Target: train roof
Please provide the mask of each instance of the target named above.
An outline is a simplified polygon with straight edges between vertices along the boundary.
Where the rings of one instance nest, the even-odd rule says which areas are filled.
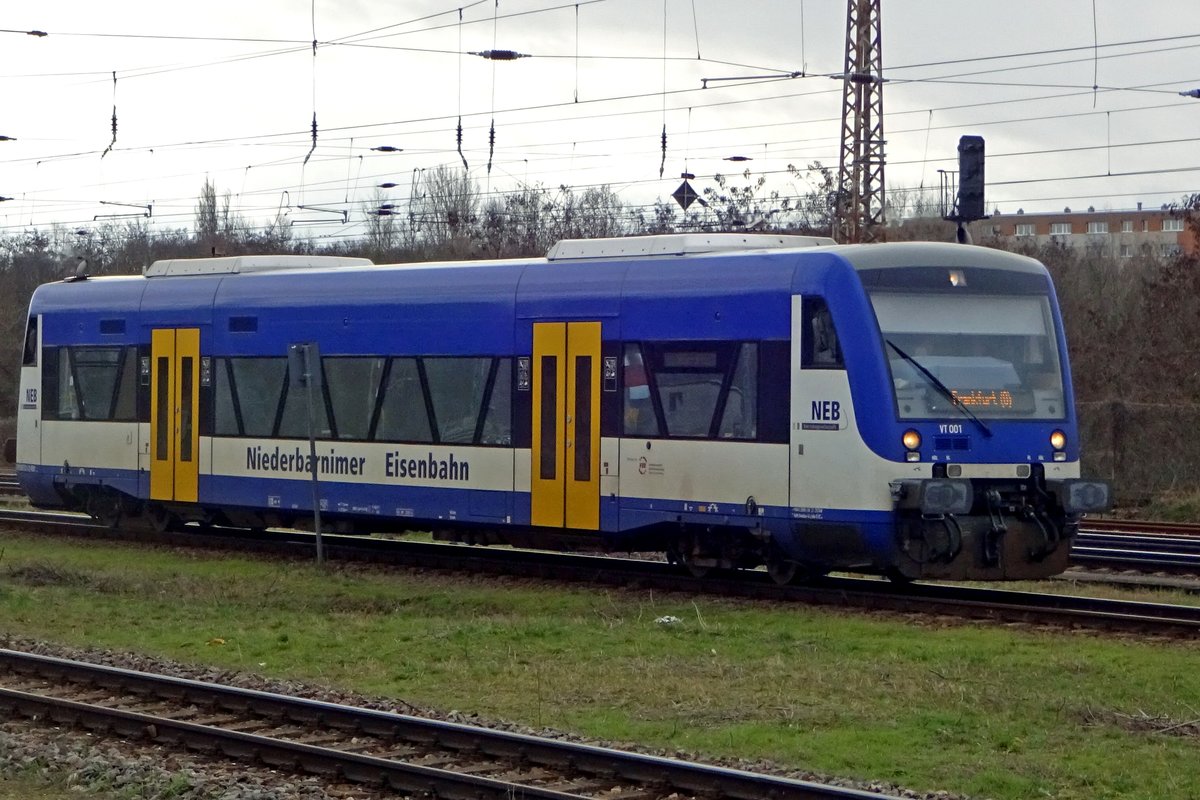
[[[154,262],[143,271],[144,277],[165,277],[185,275],[209,275],[247,273],[288,269],[324,269],[357,266],[371,266],[373,262],[365,258],[297,255],[244,256],[159,260]]]
[[[961,267],[970,266],[1036,274],[1046,274],[1045,267],[1036,259],[1002,250],[984,247],[944,242],[897,242],[871,244],[843,245],[827,248],[843,258],[858,270],[872,270],[921,266],[944,267]]]
[[[601,242],[592,250],[580,243],[560,244],[554,258],[374,265],[364,259],[255,256],[151,264],[145,276],[117,276],[59,282],[39,287],[30,302],[30,313],[55,315],[45,329],[46,342],[81,341],[80,336],[114,344],[138,342],[146,327],[185,327],[210,324],[217,351],[249,355],[273,353],[287,342],[302,341],[314,324],[336,327],[345,352],[366,352],[381,331],[425,353],[491,352],[502,341],[512,347],[514,319],[620,319],[621,336],[642,340],[736,337],[766,340],[787,334],[794,295],[848,296],[864,293],[854,272],[906,266],[979,266],[1046,274],[1038,261],[969,245],[928,243],[839,246],[808,238],[798,244],[787,237],[727,237],[644,237],[628,255],[611,250],[630,243]],[[121,328],[122,336],[104,333]]]
[[[377,265],[365,258],[304,255],[268,255],[160,260],[143,269],[146,278],[244,274],[301,270],[306,271],[341,270],[351,268],[379,270],[424,270],[469,267],[623,261],[629,260],[672,261],[685,257],[723,256],[773,253],[777,255],[792,251],[833,254],[844,259],[856,269],[867,270],[919,266],[959,267],[968,265],[1022,272],[1043,273],[1045,268],[1034,259],[990,248],[938,242],[914,242],[841,245],[826,237],[767,234],[675,234],[589,239],[561,240],[551,247],[545,258],[493,260],[418,262]]]

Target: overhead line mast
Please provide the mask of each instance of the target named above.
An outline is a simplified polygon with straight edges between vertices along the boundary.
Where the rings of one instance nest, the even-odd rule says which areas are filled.
[[[880,0],[848,0],[845,68],[843,75],[843,99],[839,178],[836,205],[835,238],[842,243],[870,242],[882,239],[885,213],[884,190],[883,86],[881,40]]]

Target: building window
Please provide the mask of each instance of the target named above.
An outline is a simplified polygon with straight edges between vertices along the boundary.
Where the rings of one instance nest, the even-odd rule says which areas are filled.
[[[1133,233],[1133,224],[1132,220],[1124,220],[1121,224],[1121,233]]]
[[[1177,244],[1161,244],[1160,249],[1161,255],[1165,257],[1171,257],[1179,255],[1181,252],[1181,247]]]
[[[1184,229],[1184,222],[1182,218],[1164,218],[1162,221],[1162,230],[1165,232],[1182,232]]]
[[[1022,223],[1016,225],[1016,236],[1035,236],[1035,225],[1030,223]]]
[[[1067,222],[1050,223],[1050,235],[1067,235],[1071,234],[1071,223]]]
[[[1087,231],[1090,234],[1108,234],[1108,221],[1092,221],[1088,222]]]
[[[1132,246],[1127,244],[1122,244],[1120,247],[1120,257],[1124,258],[1128,258],[1132,257]]]

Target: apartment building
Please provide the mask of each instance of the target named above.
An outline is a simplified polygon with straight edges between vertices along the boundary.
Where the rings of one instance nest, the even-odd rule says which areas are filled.
[[[1014,214],[994,213],[990,218],[971,224],[974,240],[979,242],[991,237],[1015,238],[1041,245],[1052,243],[1109,256],[1128,258],[1141,254],[1169,256],[1184,252],[1197,252],[1197,241],[1182,215],[1174,215],[1166,208],[1144,209],[1140,202],[1135,210],[1096,210],[1090,207],[1085,211],[1074,211],[1069,207],[1058,213],[1029,213],[1019,210]]]

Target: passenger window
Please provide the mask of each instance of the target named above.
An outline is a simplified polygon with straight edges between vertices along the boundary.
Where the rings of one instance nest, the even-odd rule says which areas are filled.
[[[801,334],[804,338],[801,343],[802,367],[818,369],[844,369],[843,355],[831,313],[824,298],[807,298],[802,301],[803,327]]]
[[[214,364],[214,398],[215,412],[214,431],[217,436],[236,436],[242,434],[242,428],[239,422],[238,415],[233,396],[232,380],[230,375],[231,359],[215,359]]]
[[[116,398],[112,416],[113,420],[124,421],[137,421],[136,401],[137,375],[137,366],[138,362],[136,348],[132,346],[124,349],[121,362]]]
[[[450,443],[472,443],[474,439],[492,360],[488,358],[422,358],[438,430],[438,441]]]
[[[284,405],[277,435],[284,438],[308,438],[310,434],[309,413],[309,388],[293,388],[289,382],[285,387]],[[329,438],[333,436],[323,390],[313,389],[312,396],[315,438]],[[322,384],[327,385],[328,381],[323,379]]]
[[[494,380],[479,444],[512,446],[512,358],[502,358],[497,360]]]
[[[43,369],[43,414],[45,419],[111,421],[136,421],[136,406],[137,366],[136,347],[78,347],[46,348]]]
[[[759,344],[752,342],[657,342],[626,345],[624,355],[624,436],[665,436],[673,438],[710,438],[756,440],[758,435]]]
[[[75,392],[79,405],[79,418],[93,420],[111,420],[121,352],[120,348],[68,348],[69,360],[72,364],[72,376],[75,381]]]
[[[268,437],[272,434],[286,375],[287,362],[285,357],[249,357],[230,359],[233,381],[233,393],[239,408],[243,426],[243,433],[248,436]]]
[[[433,440],[423,389],[415,358],[393,358],[391,363],[384,390],[384,394],[374,436],[374,440],[427,443]]]
[[[723,382],[724,376],[717,350],[709,346],[702,349],[689,346],[665,345],[659,347],[651,362],[667,435],[671,437],[708,437]]]
[[[646,437],[654,437],[660,434],[659,426],[652,399],[648,372],[645,366],[641,347],[637,344],[626,344],[623,361],[624,410],[623,421],[623,432],[625,436]]]
[[[54,350],[56,358],[52,360],[48,357],[44,370],[50,370],[53,363],[54,371],[55,394],[57,401],[54,405],[54,413],[50,418],[61,420],[77,420],[82,418],[75,382],[71,367],[70,349],[65,347]],[[49,405],[50,392],[46,392],[47,405]]]
[[[323,359],[324,372],[338,438],[342,439],[367,440],[371,419],[376,405],[385,359],[381,358],[360,358],[338,357]]]
[[[727,394],[718,436],[723,439],[757,439],[757,397],[758,349],[755,343],[743,343],[740,348],[736,368]]]

